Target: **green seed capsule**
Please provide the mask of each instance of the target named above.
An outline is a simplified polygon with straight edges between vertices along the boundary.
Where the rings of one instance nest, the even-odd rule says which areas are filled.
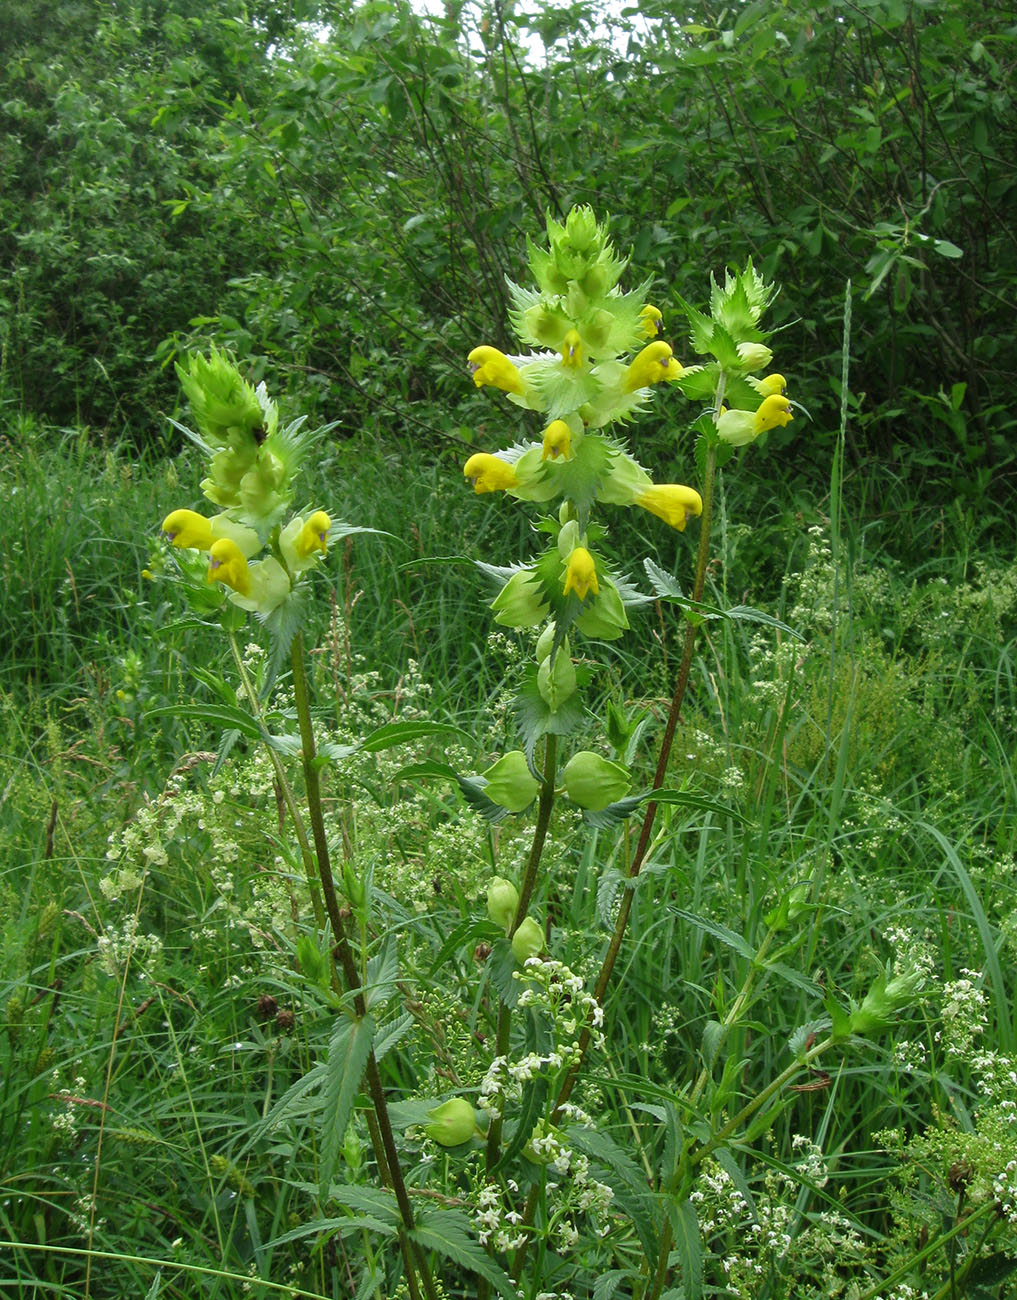
[[[570,799],[585,810],[598,811],[624,797],[631,785],[629,774],[624,767],[590,751],[580,751],[571,758],[564,770],[563,774],[566,790]]]
[[[473,1106],[464,1098],[456,1098],[450,1099],[428,1112],[429,1121],[424,1127],[424,1131],[432,1140],[445,1147],[457,1147],[468,1141],[473,1135],[476,1129],[476,1120]]]
[[[538,956],[543,950],[545,945],[543,929],[538,922],[531,917],[526,917],[520,924],[512,938],[511,945],[513,953],[518,963],[523,966],[528,958]]]
[[[495,876],[489,883],[487,893],[487,909],[490,920],[500,926],[508,933],[515,916],[519,901],[518,891],[511,881]]]

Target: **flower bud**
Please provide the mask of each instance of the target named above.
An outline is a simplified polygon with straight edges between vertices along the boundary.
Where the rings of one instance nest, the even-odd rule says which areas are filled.
[[[464,1098],[457,1097],[450,1099],[428,1112],[428,1122],[423,1128],[428,1137],[443,1147],[453,1147],[460,1146],[471,1138],[476,1130],[476,1119],[473,1106]]]
[[[567,560],[579,542],[580,535],[578,521],[574,519],[568,519],[564,523],[559,533],[557,541],[559,554],[562,559]]]
[[[580,751],[571,758],[563,772],[565,787],[569,798],[579,806],[590,811],[598,811],[624,797],[631,785],[629,773],[622,765],[589,751]]]
[[[737,351],[742,367],[747,371],[751,372],[763,369],[769,365],[773,357],[772,349],[761,343],[742,342],[737,345]]]
[[[512,950],[517,962],[523,967],[527,959],[538,956],[543,950],[545,945],[543,929],[538,922],[531,917],[525,917],[512,937],[511,944]]]
[[[495,876],[489,883],[487,893],[487,911],[492,922],[502,927],[508,935],[514,920],[519,900],[518,891],[512,882],[504,878]]]
[[[552,650],[556,626],[555,622],[550,622],[537,639],[535,650],[535,657],[538,665],[548,658]]]
[[[487,782],[485,792],[490,799],[514,813],[522,811],[531,804],[539,789],[539,783],[530,772],[525,755],[522,751],[510,751],[482,774]]]

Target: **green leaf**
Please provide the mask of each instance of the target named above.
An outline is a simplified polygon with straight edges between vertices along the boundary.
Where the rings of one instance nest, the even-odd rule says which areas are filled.
[[[406,721],[386,724],[370,733],[360,745],[359,749],[364,752],[378,752],[426,736],[456,737],[473,742],[468,733],[453,725],[426,721]]]
[[[463,777],[448,765],[434,760],[406,766],[396,773],[394,780],[446,779],[458,785],[464,797],[471,807],[487,820],[494,823],[499,821],[510,815],[508,809],[490,799],[484,792],[483,778]]]
[[[684,1290],[687,1300],[701,1300],[703,1289],[702,1253],[697,1218],[693,1207],[687,1199],[680,1204],[668,1200],[666,1207],[674,1239],[674,1251],[677,1256]]]
[[[433,1250],[491,1284],[507,1300],[516,1300],[517,1291],[510,1278],[482,1248],[472,1235],[470,1222],[465,1213],[456,1209],[438,1209],[427,1207],[417,1212],[415,1228],[406,1235],[427,1250]]]
[[[722,924],[682,909],[674,909],[674,914],[710,935],[745,958],[750,960],[754,959],[754,951],[746,940]]]
[[[265,734],[256,719],[240,708],[221,705],[207,704],[209,705],[173,705],[161,706],[147,711],[144,715],[146,719],[155,717],[166,716],[201,722],[212,728],[232,729],[249,739],[260,740],[265,739]]]
[[[322,1097],[324,1114],[320,1136],[319,1195],[323,1201],[327,1198],[330,1183],[338,1163],[340,1149],[371,1050],[375,1031],[374,1023],[370,1016],[352,1022],[341,1019],[330,1039]]]

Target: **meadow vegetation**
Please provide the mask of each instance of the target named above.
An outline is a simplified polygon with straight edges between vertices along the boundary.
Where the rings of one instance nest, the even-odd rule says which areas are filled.
[[[457,1296],[1003,1300],[1017,1277],[1017,574],[1013,455],[1014,107],[1006,86],[1017,34],[992,7],[881,1],[809,8],[655,4],[599,35],[587,4],[536,12],[458,6],[429,23],[400,5],[322,6],[65,3],[47,32],[32,0],[10,5],[0,153],[4,309],[0,379],[0,1270],[11,1297]],[[557,724],[536,729],[534,631],[492,623],[490,566],[520,565],[573,522],[553,505],[471,492],[463,463],[542,436],[533,412],[473,385],[465,359],[478,340],[515,352],[505,277],[529,283],[526,248],[583,201],[607,212],[627,291],[647,281],[678,361],[696,362],[685,303],[709,312],[710,275],[753,264],[782,287],[763,322],[795,412],[716,469],[710,558],[692,604],[700,523],[613,509],[596,563],[651,596],[622,637],[570,635],[580,695],[567,744],[625,768],[633,795],[664,787],[647,852],[638,846],[646,806],[580,807],[542,766]],[[175,369],[219,346],[293,418],[332,424],[304,460],[295,506],[330,513],[328,551],[298,577],[311,714],[306,716],[287,624],[244,612],[158,529],[175,508],[202,510],[202,456],[179,429],[198,426]],[[639,463],[703,491],[710,428],[668,375],[624,437]],[[323,831],[335,878],[354,982],[295,829],[313,823],[318,777]],[[481,774],[522,748],[534,762],[534,804],[493,811]],[[685,644],[691,669],[665,782],[654,776]],[[371,1070],[381,1087],[414,1223],[392,1191]],[[491,880],[522,884],[544,823],[531,905],[515,912]],[[510,943],[526,914],[539,919],[538,961]],[[592,1002],[621,913],[627,923],[597,1011]],[[306,768],[305,715],[324,763]],[[558,620],[590,606],[566,591]]]

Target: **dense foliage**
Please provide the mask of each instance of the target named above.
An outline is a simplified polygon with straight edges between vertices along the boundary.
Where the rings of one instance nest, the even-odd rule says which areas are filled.
[[[213,336],[351,432],[361,428],[437,436],[450,430],[438,403],[457,385],[466,343],[505,315],[505,275],[519,276],[523,232],[581,200],[617,213],[616,236],[634,251],[635,268],[682,292],[707,270],[747,256],[786,285],[784,354],[810,399],[820,449],[836,418],[840,321],[846,281],[854,292],[854,458],[875,456],[977,500],[1011,485],[1015,370],[1007,343],[1016,275],[1017,116],[1010,87],[1017,35],[1004,5],[883,0],[815,6],[675,4],[660,0],[604,21],[593,3],[536,10],[456,5],[434,20],[381,0],[351,8],[304,5],[66,3],[57,7],[17,0],[3,29],[0,152],[4,392],[60,424],[77,419],[148,442],[162,436],[156,410],[176,403],[170,374],[146,363]],[[475,417],[460,406],[464,435]]]

